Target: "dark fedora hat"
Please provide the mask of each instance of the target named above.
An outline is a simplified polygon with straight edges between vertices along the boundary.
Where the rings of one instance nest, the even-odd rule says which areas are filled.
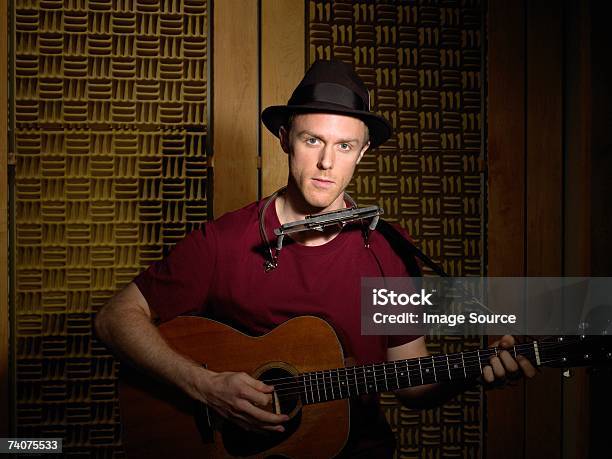
[[[287,105],[267,107],[262,113],[262,120],[267,129],[278,137],[280,127],[286,123],[289,116],[294,113],[329,113],[347,115],[361,119],[368,127],[370,136],[371,148],[375,148],[384,142],[391,136],[392,128],[387,120],[370,111],[369,94],[364,84],[351,66],[343,62],[335,60],[317,60],[310,67],[288,101]]]

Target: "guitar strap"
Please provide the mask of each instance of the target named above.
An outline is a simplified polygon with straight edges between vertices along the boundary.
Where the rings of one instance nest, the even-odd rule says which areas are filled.
[[[418,259],[435,273],[442,277],[450,276],[436,263],[426,255],[411,242],[402,235],[394,226],[382,219],[380,219],[376,228],[385,238],[395,252],[402,260],[407,270],[411,277],[421,277],[422,273],[421,269],[417,262]]]

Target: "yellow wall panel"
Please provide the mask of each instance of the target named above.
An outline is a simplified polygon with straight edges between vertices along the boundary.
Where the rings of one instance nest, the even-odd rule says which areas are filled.
[[[92,334],[92,317],[114,292],[124,286],[145,267],[162,256],[177,240],[209,218],[209,199],[209,3],[205,0],[192,0],[111,2],[106,0],[29,2],[15,1],[15,91],[13,103],[16,125],[14,135],[16,153],[15,278],[16,289],[15,318],[16,435],[35,437],[63,437],[65,452],[106,458],[120,453],[116,386],[117,364]]]

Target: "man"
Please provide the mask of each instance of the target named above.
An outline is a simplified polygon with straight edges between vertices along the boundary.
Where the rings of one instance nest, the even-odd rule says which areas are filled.
[[[196,312],[226,323],[251,335],[264,334],[293,316],[314,315],[327,320],[338,333],[346,355],[361,364],[425,356],[427,351],[423,337],[401,336],[362,336],[360,332],[360,277],[408,276],[405,261],[394,252],[383,236],[375,231],[365,243],[361,223],[301,233],[286,244],[281,255],[274,251],[274,228],[312,215],[344,208],[349,198],[343,193],[366,150],[378,146],[391,136],[391,128],[385,119],[370,112],[368,91],[351,67],[338,61],[316,61],[308,71],[286,106],[269,107],[262,114],[263,123],[276,135],[290,160],[287,187],[271,197],[224,216],[189,235],[175,247],[169,256],[140,275],[104,307],[96,319],[96,329],[100,337],[119,354],[149,372],[177,386],[194,399],[203,401],[226,418],[247,429],[282,432],[286,416],[271,413],[261,408],[269,404],[273,388],[243,373],[215,373],[180,355],[168,347],[153,324],[156,319],[164,321],[188,312]],[[394,438],[373,396],[353,400],[351,410],[351,434],[344,452],[346,456],[385,457],[393,454]],[[461,390],[440,384],[398,391],[398,396],[407,406],[422,407],[441,402]],[[513,360],[505,351],[484,370],[484,379],[489,382],[520,370],[530,377],[534,370],[526,359]],[[502,346],[513,345],[512,337],[504,337]]]

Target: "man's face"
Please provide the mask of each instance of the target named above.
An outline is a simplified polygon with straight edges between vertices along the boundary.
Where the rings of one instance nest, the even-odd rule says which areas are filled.
[[[301,204],[309,207],[308,211],[318,212],[343,208],[343,192],[350,181],[356,166],[369,146],[369,142],[364,144],[366,135],[366,126],[360,119],[342,115],[317,113],[297,115],[294,119],[289,134],[282,127],[280,134],[282,148],[289,154],[289,186],[299,189],[303,200]]]

